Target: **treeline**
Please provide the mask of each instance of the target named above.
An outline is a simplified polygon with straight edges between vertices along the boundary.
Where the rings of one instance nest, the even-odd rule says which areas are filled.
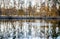
[[[60,10],[57,10],[55,7],[51,8],[51,12],[48,7],[41,7],[38,11],[35,7],[31,8],[33,7],[28,7],[28,9],[18,9],[18,10],[14,8],[7,9],[3,8],[0,9],[0,15],[8,15],[6,16],[10,15],[14,15],[21,16],[27,16],[25,15],[32,16],[60,16]]]
[[[36,5],[32,6],[32,2],[30,1],[28,2],[29,4],[28,7],[27,6],[24,6],[24,1],[21,0],[18,0],[18,3],[16,3],[16,0],[14,0],[14,1],[12,0],[13,1],[13,3],[14,4],[12,8],[12,5],[10,6],[10,0],[7,1],[7,3],[5,3],[5,1],[3,0],[2,2],[4,3],[1,4],[5,5],[3,7],[1,7],[2,5],[0,4],[0,15],[14,16],[13,15],[17,15],[17,16],[43,16],[43,17],[46,17],[46,16],[52,16],[55,17],[55,16],[60,16],[60,7],[59,4],[58,4],[59,2],[57,3],[57,1],[56,0],[55,1],[54,0],[51,2],[51,4],[49,3],[48,5],[47,1],[46,2],[40,3],[39,4],[41,4],[41,6],[38,5],[38,3],[36,3]],[[49,2],[52,0],[49,0]],[[54,4],[51,6],[51,4]],[[17,4],[19,4],[17,5]],[[7,6],[7,5],[9,5]],[[58,6],[56,7],[56,6]],[[57,4],[56,3],[57,3]],[[49,4],[50,4],[50,5]],[[9,8],[10,7],[10,8]]]

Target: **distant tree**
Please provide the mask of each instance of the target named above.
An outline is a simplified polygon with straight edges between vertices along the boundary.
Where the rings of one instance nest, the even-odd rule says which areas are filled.
[[[24,13],[23,7],[24,1],[20,0],[18,0],[18,15],[21,15],[19,16],[24,15],[25,11]]]
[[[58,16],[60,16],[60,9],[58,9],[57,12]]]
[[[0,6],[0,16],[2,14],[1,7],[1,3]]]
[[[32,5],[31,1],[29,1],[29,5],[27,10],[28,12],[29,17],[30,16],[32,12],[32,6],[30,5]]]

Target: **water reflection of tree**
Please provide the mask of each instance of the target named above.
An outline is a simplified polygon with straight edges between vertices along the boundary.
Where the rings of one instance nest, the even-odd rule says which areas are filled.
[[[60,20],[58,23],[58,29],[59,27],[58,31],[58,35],[60,35]]]
[[[51,35],[53,39],[57,39],[57,38],[60,34],[60,21],[58,22],[53,23],[52,30],[52,31]],[[58,27],[58,32],[56,31],[56,27]],[[58,25],[57,26],[57,24],[58,24]]]

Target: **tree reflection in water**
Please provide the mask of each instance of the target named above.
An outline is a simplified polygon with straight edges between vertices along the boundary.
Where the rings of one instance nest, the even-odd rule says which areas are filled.
[[[41,21],[39,20],[34,22],[30,22],[26,21],[28,22],[24,21],[23,22],[17,21],[12,21],[14,22],[9,21],[5,22],[7,21],[1,21],[0,24],[0,39],[34,39],[32,38],[37,39],[45,39],[43,38],[48,39],[57,39],[60,34],[60,30],[59,32],[60,28],[60,26],[58,21],[53,23],[53,22],[48,21],[48,22],[44,20]]]

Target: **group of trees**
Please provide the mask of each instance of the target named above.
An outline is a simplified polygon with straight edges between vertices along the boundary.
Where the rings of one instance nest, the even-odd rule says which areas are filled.
[[[0,15],[17,15],[17,16],[21,16],[21,15],[29,15],[29,16],[58,16],[59,14],[60,9],[57,9],[57,8],[60,8],[59,3],[57,0],[54,0],[52,1],[52,0],[49,0],[45,2],[42,2],[42,3],[36,3],[33,7],[32,2],[30,1],[27,2],[27,4],[25,4],[25,0],[17,0],[17,1],[16,0],[12,0],[12,1],[11,0],[8,0],[6,1],[6,0],[0,0],[2,2],[0,3]],[[51,3],[46,3],[51,1]],[[58,7],[56,7],[57,5]],[[28,8],[27,5],[28,5]],[[46,6],[46,5],[48,5]],[[40,4],[40,5],[39,5]],[[58,4],[58,5],[57,4]],[[51,5],[51,6],[50,6]],[[39,8],[39,9],[38,9]]]

